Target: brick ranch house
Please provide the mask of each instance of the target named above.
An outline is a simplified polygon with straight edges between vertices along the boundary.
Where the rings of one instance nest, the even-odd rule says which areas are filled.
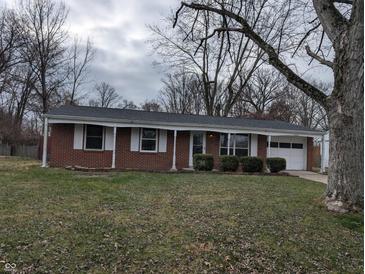
[[[270,157],[282,157],[287,160],[287,170],[312,170],[312,157],[313,137],[321,137],[324,133],[319,131],[280,121],[246,119],[241,118],[214,117],[199,115],[193,115],[106,108],[78,106],[62,106],[48,112],[45,116],[44,136],[49,136],[50,144],[46,145],[48,138],[44,138],[42,166],[60,167],[77,166],[92,168],[136,169],[145,170],[177,170],[193,168],[193,154],[198,153],[205,153],[213,155],[215,168],[219,168],[219,155],[256,156],[263,158]],[[50,154],[46,153],[49,146]]]

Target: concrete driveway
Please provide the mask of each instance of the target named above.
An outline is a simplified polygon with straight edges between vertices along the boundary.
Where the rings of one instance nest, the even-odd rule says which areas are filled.
[[[309,171],[285,171],[291,175],[310,180],[327,184],[328,176],[326,175],[321,174]]]

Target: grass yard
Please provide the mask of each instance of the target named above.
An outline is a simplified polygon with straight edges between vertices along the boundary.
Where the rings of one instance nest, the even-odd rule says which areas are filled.
[[[16,159],[1,158],[0,166],[0,273],[5,262],[15,263],[17,271],[28,273],[110,273],[115,272],[142,273],[149,272],[172,273],[216,273],[279,272],[301,273],[308,272],[363,273],[363,216],[359,214],[339,215],[327,212],[320,202],[325,185],[292,177],[282,177],[205,174],[172,174],[133,172],[94,174],[73,172],[59,169],[40,169],[37,162]]]

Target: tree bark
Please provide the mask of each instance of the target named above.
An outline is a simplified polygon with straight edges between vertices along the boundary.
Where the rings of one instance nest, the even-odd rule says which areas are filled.
[[[337,47],[334,65],[335,86],[332,94],[328,101],[328,109],[330,132],[330,142],[329,177],[326,194],[326,203],[329,210],[344,212],[355,209],[363,208],[364,166],[364,134],[363,136],[364,128],[364,92],[363,49],[364,45],[363,24],[363,1],[358,1],[350,22],[350,26],[347,31],[344,31],[337,42]]]

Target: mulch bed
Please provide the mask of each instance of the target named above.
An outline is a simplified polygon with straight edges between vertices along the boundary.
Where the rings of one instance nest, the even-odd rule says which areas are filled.
[[[213,174],[230,175],[244,175],[267,176],[292,176],[292,175],[286,172],[273,173],[265,172],[253,172],[253,173],[237,171],[238,172],[225,172],[218,170],[206,171],[184,170],[171,171],[151,170],[129,169],[123,169],[101,168],[91,168],[79,166],[66,166],[65,169],[69,170],[87,172],[125,172],[140,171],[154,173],[185,173],[208,174],[215,173]]]

